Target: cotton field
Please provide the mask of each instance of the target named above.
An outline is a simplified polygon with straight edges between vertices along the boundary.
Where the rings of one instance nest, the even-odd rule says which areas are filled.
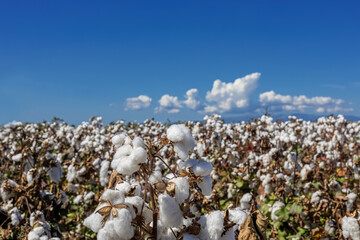
[[[13,122],[0,127],[0,201],[0,238],[38,240],[77,239],[122,240],[137,239],[187,240],[270,239],[360,239],[359,220],[360,207],[359,190],[360,122],[348,122],[342,115],[319,118],[316,122],[305,121],[292,116],[285,122],[266,116],[248,122],[225,123],[219,115],[206,116],[202,122],[187,122],[169,125],[147,119],[142,124],[119,121],[104,125],[100,116],[77,126],[72,126],[60,121],[26,124],[19,122]]]

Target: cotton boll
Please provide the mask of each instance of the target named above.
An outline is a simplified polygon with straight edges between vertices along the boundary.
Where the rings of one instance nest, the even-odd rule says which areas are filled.
[[[188,152],[193,149],[195,145],[194,140],[188,128],[183,124],[178,124],[180,125],[173,125],[168,128],[167,133],[167,138],[173,142],[174,144],[174,150],[182,160],[184,160],[188,159]]]
[[[52,181],[56,182],[54,183],[59,183],[61,179],[63,171],[62,166],[61,168],[61,163],[58,161],[56,161],[54,166],[51,167],[49,171],[49,175]]]
[[[108,171],[110,164],[110,162],[106,160],[101,162],[100,175],[100,182],[101,186],[106,186],[108,182]]]
[[[234,240],[235,238],[235,233],[233,228],[229,228],[225,233],[223,236],[221,236],[220,240]]]
[[[138,147],[134,149],[131,154],[133,156],[133,160],[136,164],[145,163],[147,159],[147,154],[144,148]]]
[[[131,226],[132,217],[130,213],[127,209],[119,209],[118,212],[118,217],[114,218],[113,221],[115,233],[116,233],[118,238],[121,239],[126,240],[130,240],[134,235],[134,228],[135,227]]]
[[[129,145],[124,145],[117,149],[117,150],[113,158],[115,159],[125,156],[129,156],[131,153],[133,148]]]
[[[182,177],[178,177],[170,180],[169,182],[171,182],[175,183],[175,200],[180,204],[181,204],[188,198],[189,194],[189,183],[187,179]]]
[[[242,209],[238,207],[234,209],[228,209],[229,213],[229,218],[232,222],[237,224],[239,231],[242,225],[245,221],[249,214],[249,212],[247,211],[242,210]]]
[[[143,140],[139,137],[135,137],[132,142],[132,144],[134,147],[135,148],[139,147],[141,148],[145,148],[145,144]]]
[[[83,199],[82,195],[79,195],[75,197],[74,202],[75,204],[79,204]]]
[[[245,194],[244,194],[240,201],[240,206],[241,208],[246,210],[250,209],[252,198],[251,194],[247,193]]]
[[[350,217],[346,217],[346,216],[342,218],[342,229],[344,238],[350,238],[354,240],[358,240],[360,239],[360,235],[359,226],[357,219]]]
[[[158,199],[159,205],[159,210],[160,222],[161,220],[163,226],[166,227],[177,227],[181,226],[182,222],[182,213],[177,202],[176,203],[175,199],[166,194],[161,194]]]
[[[99,214],[94,212],[84,220],[84,225],[89,228],[94,232],[98,232],[103,226],[102,222],[101,221],[103,220],[103,216],[102,216]],[[101,205],[104,206],[104,205],[105,204]],[[98,208],[100,209],[99,206]]]
[[[28,237],[28,240],[40,240],[40,236],[34,232],[32,231],[30,231],[27,237]]]
[[[112,137],[112,144],[115,146],[120,146],[124,144],[126,136],[126,134],[118,134],[120,135],[116,135]]]
[[[201,239],[217,240],[221,239],[221,235],[224,229],[223,223],[224,223],[223,215],[223,211],[215,211],[213,212],[205,215],[205,227],[203,228],[202,229],[200,233]]]
[[[125,200],[125,204],[131,208],[127,209],[132,213],[132,217],[135,218],[136,214],[136,213],[140,213],[144,202],[142,198],[138,196],[133,196],[131,197],[126,197]],[[137,211],[135,212],[134,208],[132,207],[135,207]]]
[[[154,184],[161,181],[162,179],[162,175],[161,171],[152,171],[154,172],[150,175],[149,180],[149,182],[152,184]]]
[[[17,206],[16,208],[15,206],[14,208],[10,210],[11,218],[12,225],[17,226],[15,225],[19,225],[20,222],[23,218],[18,210]]]
[[[319,191],[314,192],[311,196],[311,203],[315,203],[320,201],[321,196],[321,192]]]
[[[121,192],[122,194],[126,195],[127,192],[128,194],[129,190],[130,192],[131,186],[128,182],[123,182],[119,184],[118,183],[115,187],[115,190],[117,190]]]
[[[350,193],[346,196],[348,199],[346,203],[346,207],[348,213],[349,212],[351,211],[356,200],[357,196],[355,193]]]
[[[206,162],[201,162],[199,163],[194,166],[193,167],[193,171],[196,176],[205,176],[210,175],[211,172],[213,168],[211,164],[212,163]]]
[[[197,184],[201,190],[204,195],[207,196],[211,196],[212,192],[212,180],[210,176],[205,176],[201,182],[197,183]]]
[[[271,219],[274,221],[281,221],[281,218],[278,216],[277,215],[278,212],[281,211],[282,208],[286,206],[285,205],[283,202],[277,201],[276,201],[269,210],[271,211]]]
[[[109,189],[108,189],[102,194],[101,199],[110,201],[113,205],[120,203],[124,203],[125,198],[123,193],[120,191]]]

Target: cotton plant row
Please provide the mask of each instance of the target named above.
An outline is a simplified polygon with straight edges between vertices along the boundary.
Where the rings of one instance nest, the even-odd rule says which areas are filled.
[[[49,237],[62,237],[66,239],[86,237],[93,238],[97,235],[83,226],[83,221],[96,207],[106,190],[117,190],[115,185],[127,182],[131,186],[138,182],[137,195],[129,196],[124,191],[124,199],[137,196],[142,198],[152,213],[152,206],[148,184],[154,189],[156,206],[159,210],[159,195],[166,194],[174,198],[165,191],[159,193],[154,184],[161,182],[167,185],[179,177],[191,179],[189,175],[180,176],[181,169],[192,169],[194,184],[188,186],[198,194],[193,195],[196,201],[201,202],[201,213],[206,216],[221,209],[227,217],[231,209],[240,207],[242,198],[251,192],[253,204],[270,219],[266,237],[275,239],[315,237],[334,239],[358,239],[359,181],[359,141],[360,123],[346,121],[342,116],[321,118],[314,122],[306,121],[292,117],[287,122],[275,121],[267,115],[249,122],[224,123],[219,115],[205,116],[203,122],[185,122],[186,129],[190,129],[195,142],[191,148],[184,143],[177,144],[177,140],[167,133],[169,126],[149,119],[142,123],[125,123],[121,120],[103,126],[101,118],[94,118],[77,126],[71,126],[59,120],[51,123],[26,124],[15,122],[0,127],[0,192],[1,198],[0,221],[2,237],[12,235],[15,239],[29,234],[33,228],[30,224],[30,215],[40,210],[49,224]],[[195,176],[197,165],[211,162],[213,169],[208,176]],[[121,182],[109,186],[113,170],[121,174]],[[174,227],[175,235],[183,231]],[[114,135],[118,137],[118,142],[113,144]],[[151,158],[156,152],[157,158]],[[205,196],[199,199],[200,193]],[[211,181],[212,188],[208,187]]]

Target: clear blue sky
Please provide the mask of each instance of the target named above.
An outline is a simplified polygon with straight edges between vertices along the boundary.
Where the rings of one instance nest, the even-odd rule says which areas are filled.
[[[234,97],[250,101],[245,107],[237,107],[234,100],[229,110],[222,110],[221,115],[254,114],[256,109],[266,108],[259,101],[259,95],[273,90],[276,94],[295,96],[304,95],[309,99],[320,96],[344,100],[341,104],[330,103],[325,106],[310,103],[301,112],[308,113],[322,112],[329,113],[337,106],[336,112],[360,116],[360,45],[360,1],[354,1],[149,1],[13,1],[0,1],[0,109],[0,124],[14,120],[31,122],[49,120],[56,115],[71,123],[78,123],[94,115],[101,115],[106,122],[120,119],[141,121],[154,116],[157,120],[201,119],[204,114],[203,109],[191,110],[182,103],[187,90],[195,87],[198,91],[198,98],[202,106],[216,106],[229,99],[209,102],[206,97],[216,78],[227,84],[254,72],[261,73],[253,90],[246,90]],[[168,113],[166,109],[154,112],[159,106],[159,99],[166,94],[176,96],[183,107],[176,113]],[[137,110],[126,109],[126,98],[132,98],[145,95],[152,99],[150,106]],[[292,113],[283,106],[297,105],[293,100],[286,103],[275,100],[265,104],[275,111]],[[252,92],[247,96],[239,96],[245,92]]]

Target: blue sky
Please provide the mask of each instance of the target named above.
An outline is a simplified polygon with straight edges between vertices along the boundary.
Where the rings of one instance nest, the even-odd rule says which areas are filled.
[[[217,112],[225,116],[250,116],[262,113],[266,107],[273,113],[288,113],[299,112],[313,114],[341,113],[360,116],[360,81],[359,77],[360,63],[360,2],[354,1],[103,1],[13,1],[0,2],[0,106],[2,110],[0,124],[14,120],[34,122],[60,117],[71,123],[79,123],[94,115],[101,115],[106,122],[120,119],[141,121],[153,117],[160,121],[171,120],[201,119],[206,114]],[[193,95],[184,96],[189,89]],[[218,85],[214,88],[214,81],[218,79]]]

